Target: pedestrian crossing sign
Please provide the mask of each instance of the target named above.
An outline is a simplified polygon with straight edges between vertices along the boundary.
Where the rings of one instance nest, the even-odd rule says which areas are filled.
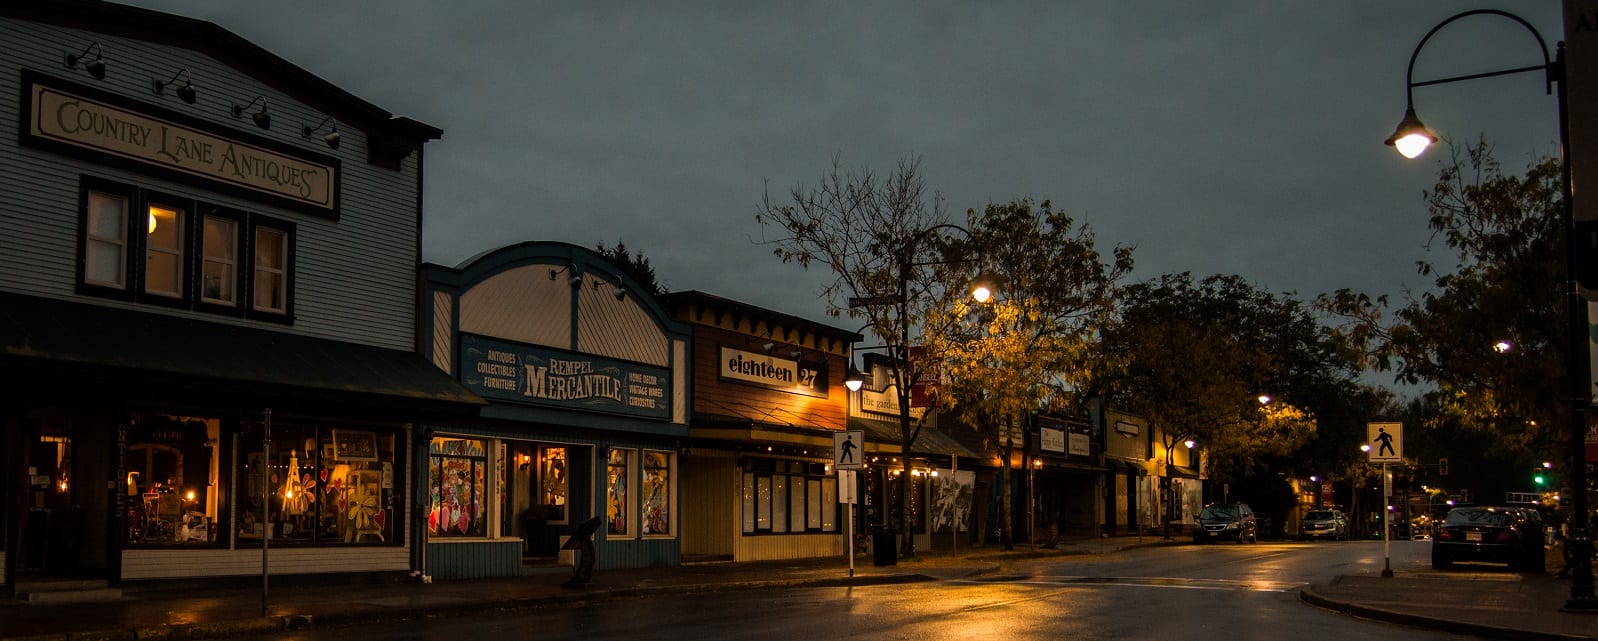
[[[832,467],[837,470],[857,470],[864,469],[864,435],[862,430],[849,430],[834,433],[834,448],[832,458]]]
[[[1367,440],[1364,445],[1368,447],[1369,463],[1397,463],[1402,462],[1403,453],[1402,444],[1402,424],[1397,422],[1377,423],[1367,423]]]

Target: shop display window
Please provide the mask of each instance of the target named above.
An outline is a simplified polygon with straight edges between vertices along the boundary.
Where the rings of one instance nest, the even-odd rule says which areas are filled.
[[[763,459],[748,459],[744,461],[742,504],[744,534],[799,534],[838,531],[837,484],[835,478],[826,474],[825,465],[798,461]]]
[[[631,466],[632,452],[624,449],[609,449],[607,456],[607,480],[606,484],[607,510],[606,532],[611,535],[623,536],[632,535],[632,523],[629,517],[631,510],[629,490],[629,471]]]
[[[643,455],[642,478],[642,512],[640,522],[643,535],[672,535],[672,516],[671,511],[673,455],[669,452],[653,451],[645,451]]]
[[[568,448],[564,447],[541,447],[539,457],[538,485],[539,489],[539,502],[546,520],[552,523],[565,523],[568,519],[567,509],[569,492]]]
[[[398,434],[388,430],[335,428],[292,424],[272,425],[270,449],[263,453],[262,424],[248,425],[241,433],[238,478],[242,480],[236,529],[239,540],[259,539],[268,532],[274,542],[317,544],[399,544],[400,535],[396,521],[402,504],[400,468],[395,456]]]
[[[485,512],[485,495],[489,488],[485,485],[488,465],[487,444],[485,440],[451,437],[434,437],[429,444],[429,487],[430,505],[428,521],[429,537],[486,537],[488,516]]]
[[[221,423],[218,418],[136,413],[123,434],[122,447],[125,477],[122,481],[126,510],[126,539],[129,545],[202,545],[226,542],[217,529],[224,504],[224,497],[219,480]]]

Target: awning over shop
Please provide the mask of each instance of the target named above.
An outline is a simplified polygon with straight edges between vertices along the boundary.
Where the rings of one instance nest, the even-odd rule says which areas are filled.
[[[923,427],[911,446],[911,456],[944,457],[955,455],[964,458],[982,458],[981,454],[972,451],[949,436],[931,427]],[[848,429],[865,431],[868,451],[885,451],[897,453],[902,450],[899,446],[901,438],[899,424],[856,417],[850,417],[847,423]]]
[[[7,373],[24,381],[63,376],[79,384],[112,383],[144,395],[167,390],[174,395],[208,393],[216,397],[266,399],[276,402],[355,402],[388,408],[418,410],[449,414],[474,414],[486,402],[414,353],[154,313],[0,292],[0,355]]]

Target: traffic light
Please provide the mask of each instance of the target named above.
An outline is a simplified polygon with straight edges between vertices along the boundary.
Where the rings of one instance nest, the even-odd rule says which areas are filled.
[[[1536,486],[1541,487],[1545,485],[1546,479],[1545,475],[1540,471],[1534,474],[1533,480]]]
[[[1449,476],[1449,469],[1448,464],[1449,462],[1447,458],[1440,458],[1438,463],[1440,476]]]

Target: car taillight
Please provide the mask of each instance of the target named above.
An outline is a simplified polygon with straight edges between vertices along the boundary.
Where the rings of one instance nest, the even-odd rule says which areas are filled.
[[[1452,530],[1444,529],[1439,529],[1435,537],[1439,540],[1452,540],[1456,538],[1456,534]]]
[[[1514,538],[1512,531],[1505,530],[1498,533],[1495,538],[1495,542],[1504,543],[1512,542]]]

